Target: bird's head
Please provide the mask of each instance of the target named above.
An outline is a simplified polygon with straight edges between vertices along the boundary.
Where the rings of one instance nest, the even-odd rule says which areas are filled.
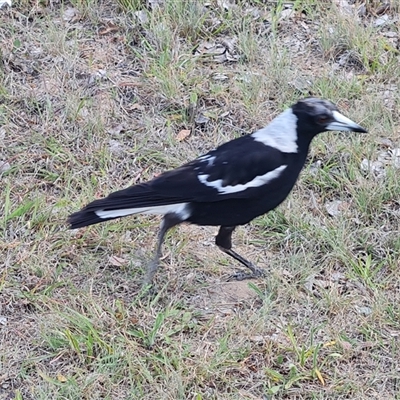
[[[283,152],[291,153],[295,153],[302,149],[307,149],[313,137],[322,132],[335,130],[342,131],[367,132],[364,128],[354,122],[340,113],[335,105],[329,101],[316,98],[306,98],[299,101],[291,107],[280,114],[270,122],[270,124],[251,135],[255,140],[277,149]]]
[[[317,98],[307,98],[299,101],[292,106],[292,112],[297,116],[297,125],[303,132],[313,136],[324,131],[349,131],[366,133],[367,131],[362,127],[340,113],[337,107],[330,101]]]

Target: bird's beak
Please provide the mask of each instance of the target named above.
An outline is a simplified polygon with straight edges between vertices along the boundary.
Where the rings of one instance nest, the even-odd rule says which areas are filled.
[[[333,111],[333,113],[334,121],[327,126],[326,129],[329,130],[334,131],[332,130],[341,131],[351,131],[356,132],[367,133],[367,131],[359,125],[354,122],[337,111]]]

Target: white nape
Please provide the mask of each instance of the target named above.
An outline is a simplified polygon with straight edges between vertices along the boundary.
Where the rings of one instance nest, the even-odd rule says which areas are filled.
[[[298,149],[297,140],[297,117],[293,112],[291,108],[289,108],[275,118],[265,127],[257,131],[251,135],[255,140],[264,144],[264,145],[272,147],[282,152],[289,153],[297,153]]]

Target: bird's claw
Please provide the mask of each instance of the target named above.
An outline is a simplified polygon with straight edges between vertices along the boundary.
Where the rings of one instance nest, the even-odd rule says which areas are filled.
[[[256,279],[262,277],[264,277],[266,274],[264,270],[257,268],[256,267],[252,273],[238,272],[232,275],[228,278],[228,281],[240,281],[250,279]]]

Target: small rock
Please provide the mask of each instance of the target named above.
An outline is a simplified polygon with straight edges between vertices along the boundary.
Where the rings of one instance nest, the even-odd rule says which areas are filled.
[[[0,174],[6,172],[11,169],[11,165],[7,162],[1,162],[0,160]]]
[[[140,23],[145,24],[148,22],[148,15],[146,11],[144,10],[139,10],[134,13],[136,17],[139,21]]]
[[[335,200],[325,204],[325,207],[329,215],[336,217],[340,215],[348,206],[348,203],[344,202],[340,200]]]
[[[349,3],[347,0],[338,0],[336,3],[338,7],[339,11],[340,11],[345,15],[352,15],[353,13],[353,8]]]
[[[95,75],[97,76],[95,77],[102,78],[106,77],[107,72],[105,72],[107,71],[103,69],[99,69],[96,73]]]
[[[288,83],[300,92],[304,92],[309,91],[312,85],[312,81],[311,79],[299,76],[297,77]]]
[[[313,290],[315,279],[315,274],[311,274],[313,275],[308,276],[305,281],[304,284],[304,288],[311,293],[313,292]]]
[[[109,148],[110,152],[116,155],[120,155],[124,153],[124,145],[119,142],[120,141],[114,140],[110,140],[109,143]]]
[[[200,125],[204,125],[209,122],[209,118],[208,118],[202,114],[200,114],[196,117],[195,122],[196,124]]]
[[[382,16],[376,19],[374,23],[375,26],[381,26],[385,25],[388,21],[389,20],[389,16],[387,15],[382,15]]]
[[[384,166],[384,164],[380,161],[372,161],[365,159],[363,159],[360,165],[361,170],[365,172],[372,173],[377,179],[383,178],[386,176],[386,172]]]
[[[322,166],[322,161],[320,160],[315,161],[317,162],[312,163],[310,167],[309,168],[310,173],[313,175],[317,175]]]
[[[393,160],[393,164],[395,168],[400,169],[400,148],[393,148],[395,149],[391,149],[390,152],[391,155]]]
[[[280,20],[288,19],[294,15],[294,10],[292,9],[293,8],[283,9],[280,15]]]
[[[360,314],[369,315],[373,312],[372,311],[370,307],[364,306],[360,306],[358,307],[357,308],[357,309]]]
[[[250,340],[257,343],[262,343],[266,340],[265,339],[264,337],[260,335],[258,335],[250,337]]]
[[[229,77],[228,76],[221,73],[216,73],[211,77],[215,80],[219,80],[221,81],[229,79]]]
[[[332,280],[334,281],[338,281],[343,280],[345,279],[345,275],[343,273],[339,272],[333,272],[331,275]]]
[[[152,8],[159,7],[164,3],[164,0],[147,0],[147,1]]]
[[[119,124],[114,127],[112,127],[106,131],[108,132],[108,133],[113,135],[114,134],[119,134],[124,131],[125,131],[125,130],[122,124]]]
[[[398,33],[393,31],[387,31],[389,32],[385,32],[381,33],[384,34],[382,35],[387,37],[390,38],[396,38],[398,37]]]
[[[362,17],[366,16],[367,10],[365,4],[363,4],[359,6],[358,11],[357,11],[359,16]]]
[[[377,138],[377,142],[381,145],[387,147],[393,147],[393,141],[388,138]]]
[[[227,1],[223,0],[217,0],[217,5],[221,8],[227,11],[231,9],[236,9],[237,7],[237,5],[232,2]]]
[[[77,9],[76,9],[72,7],[67,7],[64,11],[63,16],[63,20],[68,22],[72,20],[78,13]]]

